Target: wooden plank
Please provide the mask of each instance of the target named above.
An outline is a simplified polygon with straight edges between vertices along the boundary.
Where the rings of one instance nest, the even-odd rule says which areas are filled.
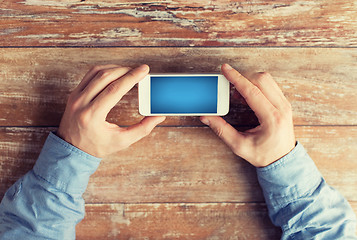
[[[357,23],[357,6],[354,0],[292,1],[283,0],[275,1],[236,1],[232,0],[216,1],[189,1],[185,0],[173,1],[132,1],[120,2],[109,0],[99,2],[91,0],[84,1],[62,0],[6,0],[1,2],[0,11],[1,16],[0,29],[0,46],[7,46],[352,46],[357,47],[357,37],[356,33]]]
[[[103,160],[95,174],[91,178],[85,196],[87,203],[100,203],[123,202],[127,203],[168,202],[264,202],[263,197],[257,181],[254,167],[234,155],[226,145],[209,129],[205,127],[160,127],[153,130],[152,134],[128,148]],[[339,190],[349,201],[357,201],[357,175],[355,169],[357,165],[357,126],[337,126],[323,127],[313,126],[311,127],[296,127],[296,136],[303,144],[319,168],[328,183]],[[8,187],[31,168],[40,150],[45,137],[49,128],[0,128],[0,193],[3,194]]]
[[[278,83],[293,106],[295,125],[357,125],[357,93],[357,49],[353,49],[267,48],[98,48],[90,49],[86,48],[52,49],[0,49],[0,64],[2,68],[0,72],[0,88],[7,91],[0,91],[0,126],[57,126],[64,110],[67,97],[69,93],[79,82],[91,66],[99,64],[112,63],[133,67],[141,63],[148,63],[154,72],[219,72],[219,65],[227,61],[242,72],[257,71],[267,71],[271,73]],[[138,114],[137,89],[133,88],[122,100],[109,115],[109,120],[121,125],[130,125],[138,121],[143,117]],[[230,113],[225,117],[230,123],[242,126],[257,124],[255,116],[249,108],[241,103],[240,99],[232,98]],[[187,126],[202,125],[197,117],[170,117],[162,124],[170,126]]]
[[[178,203],[170,204],[165,203],[161,204],[86,204],[86,218],[76,227],[77,235],[77,239],[149,239],[248,239],[270,239],[268,240],[280,239],[281,233],[281,229],[272,225],[268,216],[265,204],[209,203],[192,204],[182,203]],[[355,213],[357,213],[357,202],[350,202]]]
[[[261,204],[214,203],[189,204],[183,203],[165,204],[93,204],[86,205],[86,217],[78,225],[76,229],[77,233],[76,239],[187,239],[193,240],[198,239],[257,239],[261,240],[266,239],[280,239],[281,231],[270,222],[265,205]]]

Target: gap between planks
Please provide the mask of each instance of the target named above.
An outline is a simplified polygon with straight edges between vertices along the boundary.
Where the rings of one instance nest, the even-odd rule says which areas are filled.
[[[51,48],[56,49],[67,48],[65,49],[72,48],[76,49],[81,48],[87,48],[91,49],[102,48],[184,48],[191,49],[204,48],[208,49],[213,48],[211,49],[218,48],[255,48],[262,49],[277,48],[290,49],[288,48],[309,49],[313,48],[320,49],[356,49],[357,47],[357,46],[253,46],[245,45],[237,46],[233,45],[217,46],[193,46],[179,45],[171,46],[169,45],[165,46],[166,45],[160,46],[124,46],[120,45],[106,46],[94,46],[96,45],[90,46],[12,46],[8,45],[10,46],[0,46],[0,49],[7,49],[12,48],[17,49],[30,48],[28,49],[35,48],[40,48],[38,49],[44,48],[48,49]]]

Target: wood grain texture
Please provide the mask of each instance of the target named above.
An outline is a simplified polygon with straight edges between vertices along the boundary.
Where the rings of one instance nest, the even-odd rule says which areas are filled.
[[[150,64],[152,72],[219,72],[220,64],[228,62],[242,72],[266,71],[271,73],[293,106],[296,137],[305,147],[328,183],[344,194],[357,214],[357,94],[357,5],[355,0],[279,0],[245,1],[241,0],[197,1],[179,0],[175,1],[57,0],[2,0],[0,4],[0,198],[13,183],[32,168],[49,131],[56,130],[65,107],[67,96],[92,65],[112,63],[134,67],[142,63]],[[254,168],[234,154],[209,128],[202,126],[197,117],[170,117],[147,137],[127,149],[103,159],[98,170],[91,178],[84,196],[86,203],[86,217],[77,227],[77,239],[256,239],[280,239],[281,231],[271,224]],[[138,114],[137,88],[133,88],[107,116],[110,121],[125,127],[137,122],[143,117]],[[224,119],[242,129],[257,125],[257,120],[253,113],[231,89],[231,112]]]
[[[180,0],[176,1],[116,1],[108,0],[104,1],[42,0],[3,0],[0,7],[0,46],[7,46],[352,46],[357,47],[357,37],[356,33],[357,25],[357,6],[354,0],[326,0],[318,1],[306,0],[302,1],[298,0],[290,1],[285,0],[243,1],[225,0],[208,2],[203,0],[195,1]]]
[[[86,192],[84,196],[87,203],[136,203],[169,202],[173,203],[186,202],[260,202],[264,201],[256,176],[254,167],[234,155],[226,145],[209,129],[205,127],[158,127],[147,137],[128,148],[103,160],[98,170],[92,175]],[[357,201],[357,175],[355,169],[357,165],[357,127],[318,127],[296,127],[296,137],[303,144],[325,178],[328,184],[335,187],[350,201]],[[0,128],[0,151],[4,154],[0,155],[0,193],[3,194],[7,188],[30,169],[35,161],[49,129],[45,128]]]
[[[231,239],[268,240],[280,239],[281,231],[279,228],[273,226],[269,219],[266,208],[264,204],[211,203],[197,204],[178,203],[170,204],[165,203],[163,204],[86,204],[86,218],[76,227],[77,235],[77,239],[170,239],[187,239],[191,240],[200,239]]]
[[[242,72],[267,71],[271,73],[280,86],[293,107],[295,125],[357,125],[357,93],[357,49],[263,48],[115,48],[84,48],[12,49],[0,49],[0,89],[5,90],[0,92],[0,126],[57,126],[64,110],[67,97],[70,92],[79,82],[92,65],[114,63],[121,65],[134,67],[141,63],[146,63],[150,65],[153,72],[219,72],[219,65],[227,61]],[[133,88],[122,100],[109,115],[109,120],[121,125],[130,125],[139,121],[143,117],[138,114],[137,89]],[[237,98],[232,97],[234,92],[232,88],[230,113],[224,118],[231,123],[242,126],[253,125],[257,123],[256,119],[252,111]],[[170,117],[161,125],[174,126],[190,126],[201,125],[197,117]]]
[[[270,223],[265,204],[227,203],[202,203],[198,204],[186,203],[178,203],[170,204],[164,203],[162,204],[86,204],[86,218],[76,227],[77,235],[77,239],[83,239],[87,240],[94,239],[185,239],[193,240],[198,239],[240,239],[259,240],[270,239],[268,240],[280,239],[281,235],[281,230]],[[351,205],[355,212],[357,212],[357,202],[352,202]]]

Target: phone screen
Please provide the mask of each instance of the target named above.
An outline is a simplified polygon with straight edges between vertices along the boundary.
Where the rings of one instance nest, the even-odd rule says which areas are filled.
[[[163,114],[167,113],[172,114],[199,113],[217,113],[218,80],[218,76],[152,76],[150,79],[151,113],[154,114]]]

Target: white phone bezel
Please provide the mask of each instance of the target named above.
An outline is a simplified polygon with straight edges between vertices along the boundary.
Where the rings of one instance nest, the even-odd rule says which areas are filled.
[[[222,116],[226,115],[229,111],[229,93],[230,95],[229,81],[221,74],[148,74],[144,79],[139,82],[138,87],[139,112],[142,116]],[[198,113],[176,114],[169,113],[163,114],[152,114],[150,104],[150,76],[178,76],[182,77],[187,76],[218,76],[218,84],[217,88],[218,92],[217,97],[218,95],[217,104],[217,113]]]

